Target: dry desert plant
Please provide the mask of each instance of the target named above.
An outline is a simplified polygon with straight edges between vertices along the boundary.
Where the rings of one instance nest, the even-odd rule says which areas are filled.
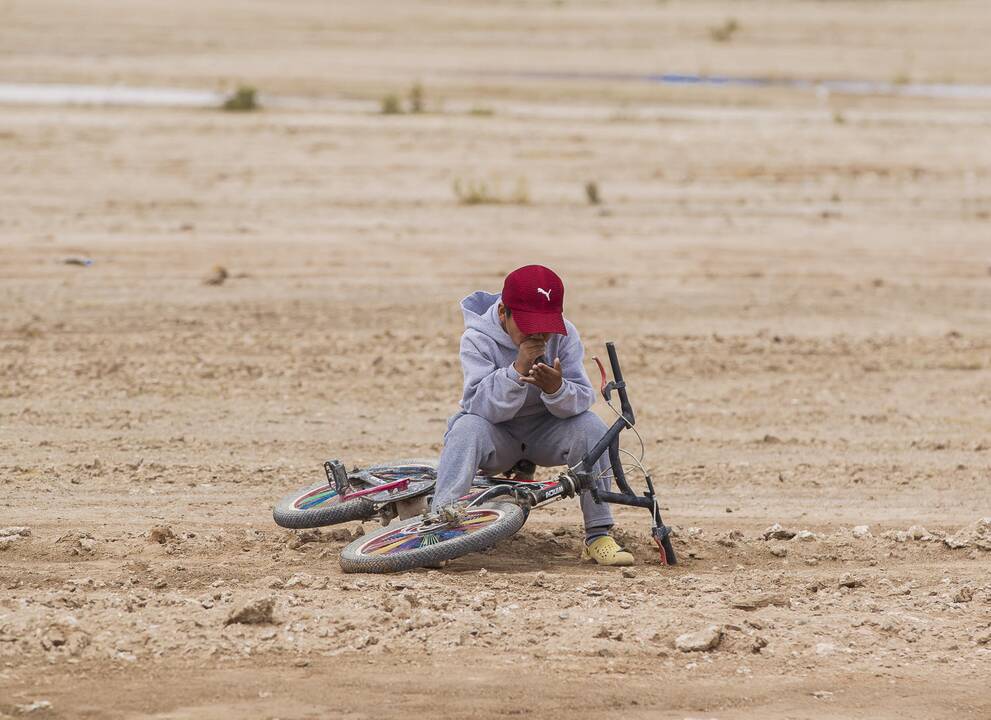
[[[395,94],[390,94],[383,97],[381,101],[380,112],[386,115],[402,114],[402,107],[399,99]]]
[[[709,28],[709,34],[711,39],[716,42],[729,42],[735,34],[740,28],[739,22],[734,18],[729,18],[720,25]]]
[[[259,106],[257,99],[257,93],[255,87],[243,85],[238,87],[236,91],[227,98],[221,106],[224,111],[235,112],[243,112],[257,110]]]
[[[421,83],[417,82],[411,88],[409,92],[409,99],[410,113],[417,114],[424,112],[425,107],[424,103],[425,99],[425,94],[424,89]]]
[[[515,186],[511,192],[504,193],[498,180],[489,181],[475,178],[464,179],[456,178],[453,184],[453,191],[460,204],[465,205],[496,204],[505,204],[526,205],[530,203],[528,181],[522,177],[517,179]]]

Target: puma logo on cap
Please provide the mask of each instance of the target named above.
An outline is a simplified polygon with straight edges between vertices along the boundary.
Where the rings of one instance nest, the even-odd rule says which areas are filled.
[[[543,294],[546,298],[549,303],[550,300],[551,290],[546,290],[542,288],[537,288],[537,292]]]

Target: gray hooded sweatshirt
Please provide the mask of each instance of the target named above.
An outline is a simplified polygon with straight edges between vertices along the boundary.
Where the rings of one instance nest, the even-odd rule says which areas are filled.
[[[583,366],[584,351],[578,332],[573,324],[565,318],[566,335],[552,334],[548,339],[545,354],[546,362],[551,365],[556,357],[560,359],[563,382],[561,388],[551,396],[543,392],[536,386],[521,382],[513,365],[519,350],[500,324],[498,313],[500,295],[479,291],[465,298],[461,304],[466,328],[461,338],[460,356],[464,377],[464,388],[460,412],[450,419],[449,428],[460,415],[468,413],[480,416],[493,424],[505,422],[515,418],[547,413],[560,418],[567,418],[588,411],[594,401],[594,391]]]

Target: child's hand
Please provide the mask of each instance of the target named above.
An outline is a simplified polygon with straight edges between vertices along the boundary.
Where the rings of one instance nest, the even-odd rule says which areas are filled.
[[[522,341],[519,346],[517,358],[514,363],[514,367],[521,376],[527,376],[532,370],[535,360],[545,353],[546,341],[542,337],[536,336],[529,336]]]
[[[545,394],[552,395],[560,389],[563,383],[560,359],[555,357],[553,368],[543,363],[538,363],[533,366],[529,376],[520,376],[521,382],[537,385]]]

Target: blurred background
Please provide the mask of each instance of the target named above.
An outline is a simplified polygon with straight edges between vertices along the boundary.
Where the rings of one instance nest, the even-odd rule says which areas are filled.
[[[706,530],[679,540],[692,564],[663,576],[644,565],[650,636],[624,649],[616,671],[657,701],[657,663],[669,677],[692,678],[690,665],[658,654],[685,615],[749,628],[724,595],[775,586],[800,612],[771,608],[768,654],[725,652],[706,665],[706,699],[686,689],[685,712],[754,700],[754,718],[776,700],[782,675],[807,702],[806,676],[856,674],[846,699],[863,709],[899,680],[899,697],[937,717],[947,683],[959,682],[986,711],[986,689],[971,629],[980,626],[979,604],[930,607],[961,582],[986,583],[986,554],[885,539],[850,546],[844,526],[871,525],[878,537],[922,523],[946,533],[971,524],[987,505],[991,430],[991,13],[985,0],[631,0],[476,1],[176,0],[0,0],[0,474],[5,522],[32,527],[31,538],[12,542],[0,572],[18,641],[0,644],[16,664],[62,678],[56,708],[100,695],[100,663],[132,668],[130,709],[157,686],[145,659],[203,669],[248,657],[281,688],[285,657],[370,647],[360,636],[392,590],[372,585],[343,605],[350,627],[319,637],[298,632],[259,639],[222,629],[219,581],[234,591],[270,592],[270,576],[305,570],[344,588],[332,548],[289,540],[271,523],[270,506],[292,488],[320,478],[327,457],[353,464],[436,453],[461,391],[459,299],[477,289],[498,290],[506,273],[529,262],[551,265],[566,281],[565,309],[592,355],[616,340],[668,522]],[[366,655],[427,647],[460,678],[471,647],[517,668],[612,658],[609,632],[588,646],[577,619],[597,613],[581,590],[592,579],[548,533],[578,522],[576,509],[561,504],[526,525],[540,553],[506,549],[464,563],[498,569],[510,595],[564,635],[496,618],[458,647],[399,631]],[[96,665],[90,682],[36,641],[63,608],[66,583],[84,572],[92,582],[70,601],[90,640],[78,657]],[[811,529],[822,541],[771,556],[758,537],[774,521]],[[547,599],[529,582],[538,568],[563,575],[559,590],[585,608],[562,626],[558,593]],[[866,581],[870,598],[836,589],[837,574],[857,570],[920,590],[912,597]],[[868,621],[882,612],[924,617],[928,630],[899,639],[900,615],[876,633]],[[462,573],[432,581],[439,597],[489,589]],[[592,686],[577,713],[621,712],[608,691]],[[551,674],[526,673],[532,707],[564,702],[539,684]],[[305,621],[295,589],[274,592],[287,622]],[[643,628],[624,610],[606,618],[631,638]],[[619,514],[631,537],[646,538],[646,519]],[[0,691],[41,681],[0,674]],[[168,542],[146,542],[158,524],[175,530]],[[825,638],[850,651],[828,656],[815,648]],[[319,612],[327,597],[312,591],[304,612]],[[400,708],[425,708],[415,686]],[[229,681],[257,696],[254,675]],[[817,581],[836,590],[820,606]],[[364,685],[354,697],[381,697]],[[499,699],[497,676],[485,697]]]

